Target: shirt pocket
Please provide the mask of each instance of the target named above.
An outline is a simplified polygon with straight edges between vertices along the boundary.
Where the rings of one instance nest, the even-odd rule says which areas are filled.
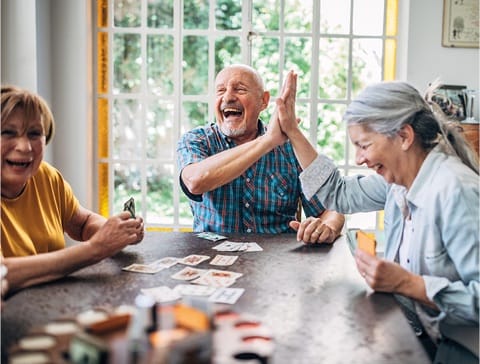
[[[296,206],[296,201],[298,198],[298,194],[296,191],[297,185],[297,181],[289,176],[285,176],[278,173],[269,173],[269,182],[271,193],[277,199],[277,203],[281,200],[283,204],[294,205]]]
[[[458,274],[452,261],[445,248],[426,253],[425,258],[425,263],[430,275],[447,278],[450,280],[454,280],[458,279]]]

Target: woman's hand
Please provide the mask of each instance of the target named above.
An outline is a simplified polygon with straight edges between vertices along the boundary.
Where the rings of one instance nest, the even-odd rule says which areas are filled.
[[[355,259],[358,270],[372,289],[383,292],[397,292],[398,288],[403,282],[409,278],[410,273],[398,264],[394,262],[387,261],[371,255],[359,249],[357,249],[355,253]]]
[[[144,228],[143,219],[139,217],[131,218],[130,212],[121,212],[120,214],[110,217],[96,233],[90,238],[90,243],[100,251],[101,259],[113,255],[124,248],[127,245],[140,243],[144,236]]]
[[[369,254],[357,248],[355,255],[355,259],[358,270],[370,287],[376,291],[383,292],[397,293],[414,299],[434,309],[438,309],[434,302],[429,299],[426,294],[425,283],[422,277],[407,270],[395,262],[388,261]]]

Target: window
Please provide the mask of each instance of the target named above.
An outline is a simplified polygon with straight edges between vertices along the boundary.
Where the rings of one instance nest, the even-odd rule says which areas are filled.
[[[297,111],[304,131],[319,150],[334,158],[346,175],[359,172],[369,173],[355,165],[353,150],[348,139],[341,117],[349,101],[368,83],[395,78],[397,0],[106,0],[96,0],[96,94],[96,157],[98,188],[98,210],[105,216],[121,211],[124,201],[133,196],[148,229],[190,230],[192,218],[187,199],[179,188],[175,154],[176,142],[182,133],[196,126],[213,122],[214,77],[221,68],[232,63],[247,63],[259,70],[272,97],[272,105],[260,116],[267,122],[272,111],[274,100],[288,70],[293,69],[298,73]],[[361,226],[370,228],[376,224],[375,214],[361,215]]]

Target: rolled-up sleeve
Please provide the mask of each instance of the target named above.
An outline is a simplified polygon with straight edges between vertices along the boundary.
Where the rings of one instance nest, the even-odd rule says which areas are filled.
[[[367,176],[359,175],[347,177],[342,176],[332,160],[324,155],[319,155],[300,175],[302,190],[307,199],[311,199],[314,195],[318,198],[325,208],[342,213],[352,213],[374,211],[380,210],[384,208],[389,187],[382,177],[378,175],[371,175]]]

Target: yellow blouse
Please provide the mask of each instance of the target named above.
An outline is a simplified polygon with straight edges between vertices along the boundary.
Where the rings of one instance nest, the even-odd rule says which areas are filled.
[[[23,192],[17,197],[13,199],[1,197],[1,249],[4,257],[33,255],[65,248],[64,227],[66,222],[70,220],[79,207],[79,203],[74,195],[71,187],[64,179],[59,171],[46,162],[42,162],[37,173],[29,180]]]

